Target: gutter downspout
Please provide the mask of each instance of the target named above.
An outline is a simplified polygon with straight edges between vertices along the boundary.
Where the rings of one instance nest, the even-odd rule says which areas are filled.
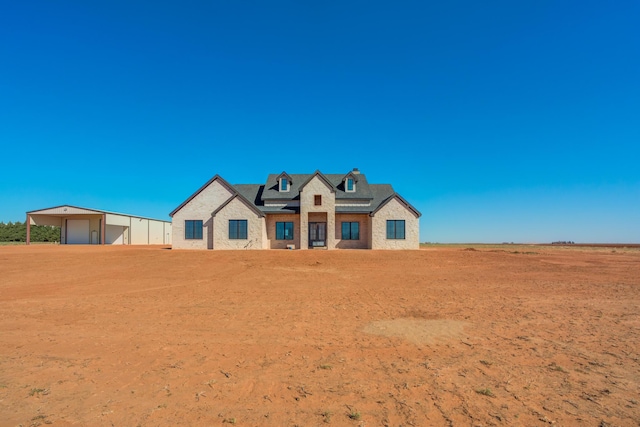
[[[31,218],[29,214],[27,214],[26,219],[26,245],[30,245],[30,239],[31,235],[30,230],[30,222]]]
[[[105,239],[106,221],[106,214],[104,214],[102,215],[101,232],[101,244],[104,245],[105,243]]]

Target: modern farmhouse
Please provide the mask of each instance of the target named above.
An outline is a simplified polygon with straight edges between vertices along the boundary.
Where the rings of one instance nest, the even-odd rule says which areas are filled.
[[[270,174],[264,184],[245,184],[233,185],[216,175],[171,212],[172,222],[172,248],[177,249],[355,249],[419,249],[419,222],[420,212],[394,191],[390,184],[369,184],[364,174],[355,169],[345,174],[322,174],[319,170],[311,174]]]

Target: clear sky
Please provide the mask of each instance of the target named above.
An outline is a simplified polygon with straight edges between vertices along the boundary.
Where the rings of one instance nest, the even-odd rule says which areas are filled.
[[[326,173],[345,173],[357,166],[372,183],[389,183],[421,212],[421,242],[547,242],[560,239],[581,242],[640,242],[640,3],[636,1],[547,0],[378,2],[374,1],[37,1],[3,1],[0,27],[0,221],[24,221],[25,211],[68,204],[167,219],[167,214],[216,173],[232,183],[263,183],[270,172],[308,173],[318,169]]]

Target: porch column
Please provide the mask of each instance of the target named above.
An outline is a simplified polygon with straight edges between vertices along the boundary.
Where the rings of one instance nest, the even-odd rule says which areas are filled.
[[[30,222],[31,218],[29,214],[27,214],[26,219],[26,245],[30,245]]]
[[[102,215],[101,228],[101,244],[104,245],[105,243],[105,237],[106,231],[105,233],[106,227],[106,214],[104,214]]]

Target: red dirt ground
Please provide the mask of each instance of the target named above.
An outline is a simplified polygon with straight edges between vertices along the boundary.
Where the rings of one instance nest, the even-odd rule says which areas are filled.
[[[640,250],[532,247],[440,247],[417,251],[177,251],[152,247],[33,246],[0,246],[0,426],[168,426],[172,425],[307,426],[440,426],[541,425],[639,426],[640,415]]]

